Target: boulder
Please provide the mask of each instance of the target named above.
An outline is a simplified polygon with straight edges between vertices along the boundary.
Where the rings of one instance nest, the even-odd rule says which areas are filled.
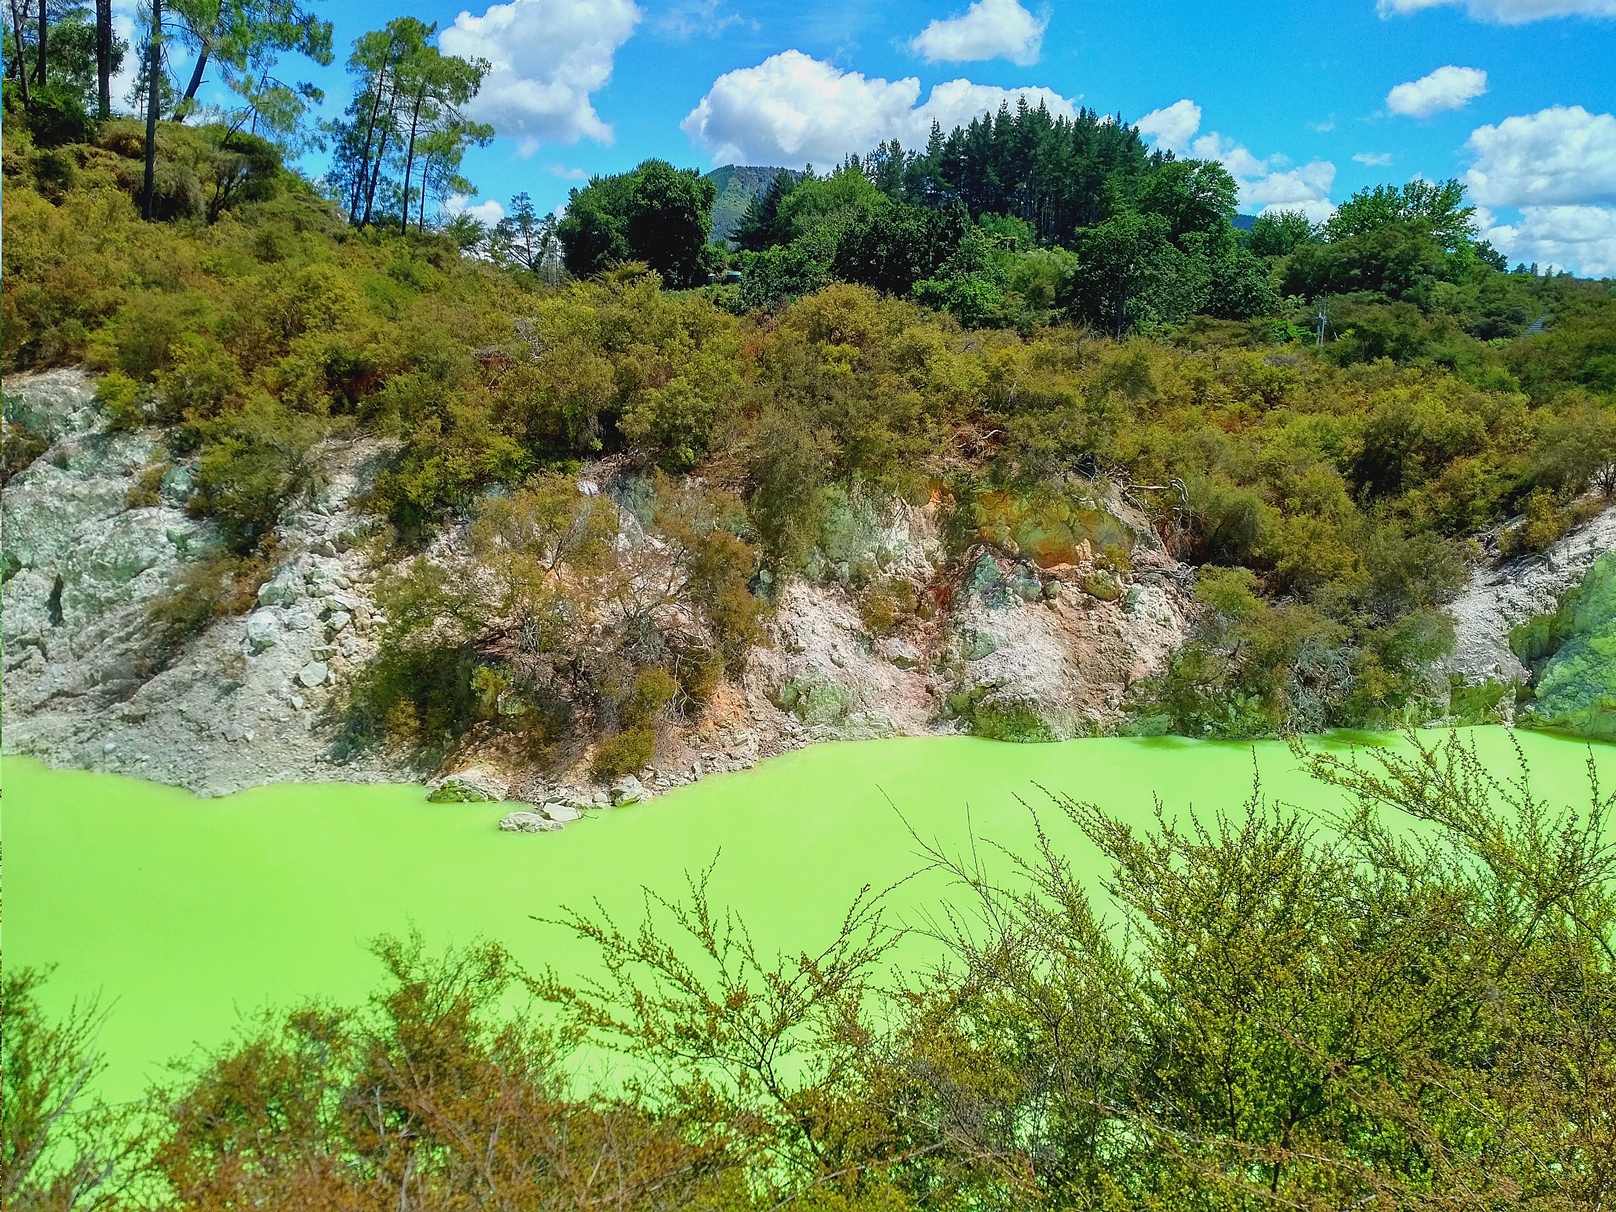
[[[901,638],[894,637],[886,642],[886,650],[891,661],[901,669],[913,669],[921,663],[922,655],[919,649],[911,643]]]
[[[562,824],[534,811],[514,811],[501,819],[498,826],[501,831],[531,833],[553,832],[562,829]]]
[[[159,489],[160,497],[165,503],[175,507],[183,507],[189,499],[193,490],[193,478],[189,469],[183,466],[171,467],[162,477]]]
[[[495,802],[507,799],[510,787],[506,781],[484,767],[474,766],[445,776],[428,784],[432,789],[429,802]]]
[[[620,779],[613,784],[610,791],[611,801],[614,805],[623,806],[640,802],[647,797],[646,789],[635,776],[629,775]]]
[[[270,611],[261,609],[253,612],[247,617],[246,634],[247,643],[253,652],[262,652],[274,647],[281,638],[281,628],[274,614]]]
[[[559,823],[566,823],[580,819],[584,812],[577,804],[559,801],[549,801],[539,806],[539,811],[548,818]]]
[[[325,684],[330,674],[329,666],[323,661],[314,660],[307,663],[298,672],[297,679],[304,687],[312,689]]]
[[[290,573],[282,572],[261,586],[258,592],[258,601],[261,606],[286,605],[294,601],[298,595]]]

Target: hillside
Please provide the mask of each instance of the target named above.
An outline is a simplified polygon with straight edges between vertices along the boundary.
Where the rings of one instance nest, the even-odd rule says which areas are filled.
[[[815,739],[949,730],[1023,741],[1118,731],[1228,737],[1489,717],[1511,694],[1454,692],[1446,604],[1480,561],[1539,552],[1605,508],[1616,483],[1616,298],[1609,284],[1498,271],[1464,249],[1408,281],[1384,276],[1427,249],[1409,217],[1254,260],[1270,283],[1358,274],[1379,255],[1382,290],[1332,295],[1326,345],[1316,347],[1300,301],[1239,322],[1201,314],[1116,337],[1062,315],[946,311],[855,281],[740,309],[729,286],[672,292],[633,262],[561,284],[442,234],[361,227],[270,156],[244,157],[215,128],[161,127],[159,173],[167,221],[142,223],[132,205],[139,130],[114,121],[92,142],[40,148],[8,127],[5,141],[6,747],[60,763],[124,770],[212,791],[273,779],[482,770],[468,782],[538,800],[669,785]],[[849,170],[798,184],[779,212],[798,234],[762,254],[782,264],[825,229],[797,222],[851,184]],[[993,253],[1043,266],[1058,257],[1009,242]],[[991,282],[992,262],[959,270],[959,289]]]
[[[786,169],[769,167],[726,165],[707,173],[705,178],[713,183],[716,193],[712,211],[710,238],[718,244],[728,239],[753,200],[762,196],[778,175]]]

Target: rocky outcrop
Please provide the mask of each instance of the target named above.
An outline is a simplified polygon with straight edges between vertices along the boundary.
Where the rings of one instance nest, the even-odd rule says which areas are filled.
[[[108,431],[93,401],[93,383],[79,371],[55,371],[6,381],[7,407],[51,418],[50,448],[7,484],[3,504],[4,752],[35,756],[53,765],[124,773],[215,795],[277,781],[392,781],[416,774],[400,756],[363,754],[338,762],[320,718],[341,681],[366,662],[375,614],[367,589],[373,575],[353,539],[371,524],[352,504],[380,452],[372,444],[354,443],[321,450],[327,487],[287,519],[276,535],[277,567],[248,614],[216,620],[170,653],[158,650],[149,611],[155,599],[172,590],[185,565],[217,548],[212,528],[183,511],[184,467],[164,476],[157,504],[129,505],[160,455],[157,433]]]
[[[878,638],[860,615],[855,592],[832,582],[796,582],[786,587],[773,623],[773,644],[756,654],[745,679],[748,692],[795,716],[805,739],[833,739],[963,730],[1004,740],[1052,740],[1093,733],[1113,727],[1130,684],[1156,671],[1185,637],[1192,613],[1187,592],[1190,573],[1170,558],[1144,517],[1113,497],[1105,516],[1123,525],[1133,548],[1119,568],[1117,550],[1103,556],[1086,539],[1052,548],[1042,559],[1014,542],[981,542],[951,564],[937,533],[937,504],[920,508],[896,504],[885,538],[881,576],[910,588],[923,607]]]
[[[1600,555],[1616,549],[1616,506],[1611,506],[1537,555],[1490,562],[1475,569],[1466,588],[1447,608],[1454,624],[1456,641],[1450,671],[1473,683],[1485,681],[1525,682],[1530,675],[1509,647],[1510,630],[1540,616],[1553,613],[1564,595],[1578,583]]]
[[[1116,497],[1053,510],[1004,497],[963,556],[941,538],[942,504],[850,502],[843,531],[812,576],[765,588],[776,599],[766,638],[696,718],[663,727],[650,766],[605,788],[593,783],[587,743],[540,770],[496,750],[469,745],[438,772],[414,769],[407,753],[341,749],[333,707],[376,650],[375,553],[363,539],[381,524],[363,510],[364,491],[387,451],[374,442],[331,443],[317,452],[325,487],[284,519],[271,544],[275,562],[248,611],[211,622],[173,647],[154,644],[151,607],[219,543],[209,524],[186,513],[190,468],[169,462],[157,432],[109,431],[82,371],[56,371],[6,382],[7,422],[26,426],[45,451],[8,483],[4,496],[5,753],[31,754],[51,764],[125,773],[213,795],[274,781],[427,779],[434,801],[473,804],[525,801],[532,809],[506,813],[501,829],[544,833],[590,814],[814,741],[962,731],[1013,740],[1055,739],[1112,728],[1130,683],[1156,670],[1184,636],[1189,622],[1188,573],[1167,555],[1145,518]],[[653,544],[625,509],[620,543]],[[593,491],[609,490],[609,468],[586,472]],[[902,608],[871,606],[882,593]]]

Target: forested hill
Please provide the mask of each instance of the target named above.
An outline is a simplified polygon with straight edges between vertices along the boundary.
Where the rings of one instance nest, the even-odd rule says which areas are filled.
[[[706,179],[712,182],[715,190],[709,239],[722,245],[728,239],[752,202],[763,194],[780,173],[787,171],[794,179],[802,174],[776,167],[725,165],[706,174]]]

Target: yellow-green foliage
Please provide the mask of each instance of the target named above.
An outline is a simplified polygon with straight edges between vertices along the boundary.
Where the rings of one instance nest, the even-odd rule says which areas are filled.
[[[1466,345],[1450,358],[1427,332],[1417,354],[1364,335],[1408,322],[1412,304],[1352,296],[1353,337],[1323,351],[1275,343],[1276,325],[1196,321],[1164,340],[1110,341],[1073,328],[965,332],[953,318],[859,287],[835,283],[771,315],[732,316],[698,293],[671,293],[633,265],[557,288],[464,256],[445,238],[355,232],[302,180],[259,164],[215,207],[230,174],[216,133],[164,127],[161,162],[172,179],[195,178],[203,205],[170,223],[140,223],[129,197],[130,129],[113,122],[96,145],[40,153],[6,132],[5,271],[0,300],[7,370],[83,361],[104,373],[102,400],[117,424],[166,426],[170,457],[196,460],[192,507],[217,519],[232,551],[250,554],[315,475],[310,446],[341,425],[399,439],[372,497],[409,543],[449,516],[479,516],[477,535],[522,555],[502,574],[510,602],[484,602],[446,670],[467,671],[479,630],[521,598],[533,636],[554,623],[541,599],[565,582],[504,541],[491,491],[545,493],[546,476],[570,485],[579,460],[611,455],[640,483],[693,471],[703,487],[695,514],[666,481],[640,520],[671,539],[683,562],[675,589],[702,614],[709,637],[693,649],[655,655],[693,698],[711,689],[716,662],[734,664],[759,634],[758,573],[800,570],[872,584],[881,511],[893,497],[953,497],[958,535],[1061,563],[1087,540],[1125,581],[1127,536],[1088,504],[1109,485],[1145,510],[1176,556],[1195,564],[1248,569],[1273,613],[1250,638],[1219,631],[1179,672],[1200,690],[1237,685],[1270,724],[1318,715],[1283,708],[1271,659],[1308,672],[1332,723],[1417,700],[1421,661],[1441,640],[1421,622],[1462,575],[1469,537],[1524,510],[1528,519],[1509,541],[1536,547],[1556,535],[1583,490],[1616,491],[1616,295],[1598,284],[1521,278],[1505,291],[1553,311],[1547,333]],[[425,692],[402,694],[427,732],[476,713],[468,696],[446,714]],[[1480,297],[1422,303],[1414,319],[1435,333],[1448,306],[1486,310]],[[589,674],[608,700],[633,678],[630,671]],[[602,575],[579,548],[571,585]],[[1202,731],[1206,721],[1171,710],[1172,727]]]

